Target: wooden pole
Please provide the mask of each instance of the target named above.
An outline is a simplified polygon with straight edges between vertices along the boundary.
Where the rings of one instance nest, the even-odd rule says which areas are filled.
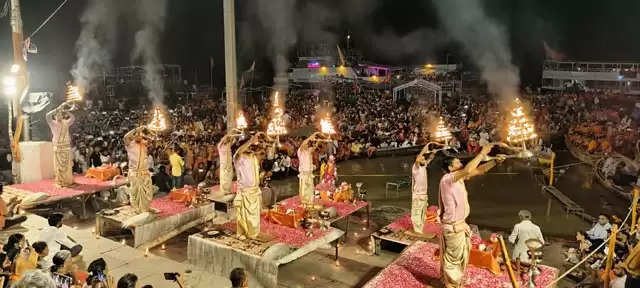
[[[615,247],[616,240],[616,236],[618,231],[618,229],[616,225],[614,225],[611,230],[611,236],[608,247],[608,251],[606,263],[606,267],[604,273],[604,287],[607,288],[609,287],[609,275],[612,267],[613,259],[613,255]]]
[[[633,234],[636,232],[637,220],[637,207],[640,194],[640,187],[636,185],[633,185],[633,195],[631,209],[631,234]]]
[[[554,166],[555,156],[556,156],[555,152],[552,152],[551,157],[549,173],[549,185],[552,186],[553,186],[554,174]]]
[[[519,283],[516,278],[513,270],[511,265],[511,261],[503,238],[501,234],[498,237],[502,251],[503,256],[507,269],[513,288],[519,288]]]

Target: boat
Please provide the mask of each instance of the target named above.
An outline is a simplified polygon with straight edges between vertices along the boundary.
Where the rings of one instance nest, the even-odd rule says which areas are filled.
[[[615,156],[603,157],[596,161],[593,167],[593,172],[598,182],[606,188],[614,193],[623,199],[632,200],[632,186],[621,186],[617,185],[610,179],[605,176],[603,171],[603,167],[606,160],[611,157],[615,159],[617,163],[624,162],[637,167],[640,164],[627,157],[620,155],[613,155]]]
[[[584,151],[569,141],[569,139],[567,135],[565,135],[564,139],[565,145],[573,157],[574,157],[580,160],[580,161],[588,164],[594,166],[597,160],[605,156],[604,154],[599,153],[591,154]]]

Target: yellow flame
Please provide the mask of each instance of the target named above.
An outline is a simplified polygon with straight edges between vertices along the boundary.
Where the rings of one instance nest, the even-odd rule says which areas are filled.
[[[524,112],[524,110],[518,98],[516,98],[514,108],[511,112],[507,134],[507,141],[513,143],[520,143],[529,140],[537,138],[534,126],[528,118]]]
[[[166,130],[167,128],[167,121],[165,116],[160,107],[157,106],[153,108],[153,116],[148,126],[149,129],[156,132],[160,132]]]
[[[81,101],[82,99],[82,95],[81,90],[78,86],[72,85],[67,85],[66,98],[67,101]]]
[[[336,132],[332,123],[328,117],[327,115],[327,118],[325,118],[321,119],[320,123],[321,127],[321,131],[322,133],[331,135],[336,133]]]
[[[272,119],[268,125],[267,130],[267,134],[271,136],[282,135],[287,134],[287,130],[284,121],[283,117],[284,113],[283,109],[280,107],[278,95],[279,94],[276,90],[274,98],[272,114]]]
[[[247,121],[242,111],[239,111],[239,113],[236,119],[236,128],[241,129],[245,129],[249,126],[248,125]]]
[[[436,130],[434,134],[434,140],[438,141],[439,142],[445,142],[452,138],[452,135],[445,124],[445,123],[442,117],[441,116],[437,125]]]

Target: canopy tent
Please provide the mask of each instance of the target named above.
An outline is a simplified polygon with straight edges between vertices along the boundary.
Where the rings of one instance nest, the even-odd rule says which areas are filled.
[[[442,92],[442,87],[432,82],[422,79],[415,79],[415,80],[402,84],[393,88],[393,97],[394,101],[397,101],[398,94],[400,91],[404,91],[408,88],[413,87],[417,87],[425,89],[433,93],[434,103],[436,100],[439,106],[441,104]]]

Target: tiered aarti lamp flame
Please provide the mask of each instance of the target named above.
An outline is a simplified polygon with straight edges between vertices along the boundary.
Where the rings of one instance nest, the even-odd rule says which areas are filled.
[[[148,129],[149,129],[157,133],[165,131],[167,128],[167,122],[166,117],[160,107],[157,106],[153,108],[153,115],[151,120],[149,124],[147,125]]]
[[[328,115],[326,117],[321,119],[320,122],[321,128],[321,132],[325,134],[330,135],[336,134],[336,131]]]
[[[516,98],[509,122],[508,132],[507,137],[507,142],[514,144],[521,144],[524,150],[526,150],[526,141],[531,140],[537,138],[534,126],[525,114],[520,100]]]
[[[447,127],[442,117],[441,116],[437,125],[436,130],[434,134],[434,140],[441,143],[444,142],[445,146],[449,146],[449,141],[452,137],[452,135]]]
[[[287,131],[283,117],[284,112],[279,103],[278,92],[276,92],[274,98],[272,116],[272,118],[267,128],[267,135],[272,136],[278,136],[287,134]]]
[[[68,84],[67,86],[66,97],[66,101],[73,102],[80,101],[82,100],[82,96],[81,89],[77,86],[72,85]]]
[[[238,115],[236,119],[236,128],[242,130],[246,129],[248,128],[248,124],[246,119],[242,111],[239,111]]]

